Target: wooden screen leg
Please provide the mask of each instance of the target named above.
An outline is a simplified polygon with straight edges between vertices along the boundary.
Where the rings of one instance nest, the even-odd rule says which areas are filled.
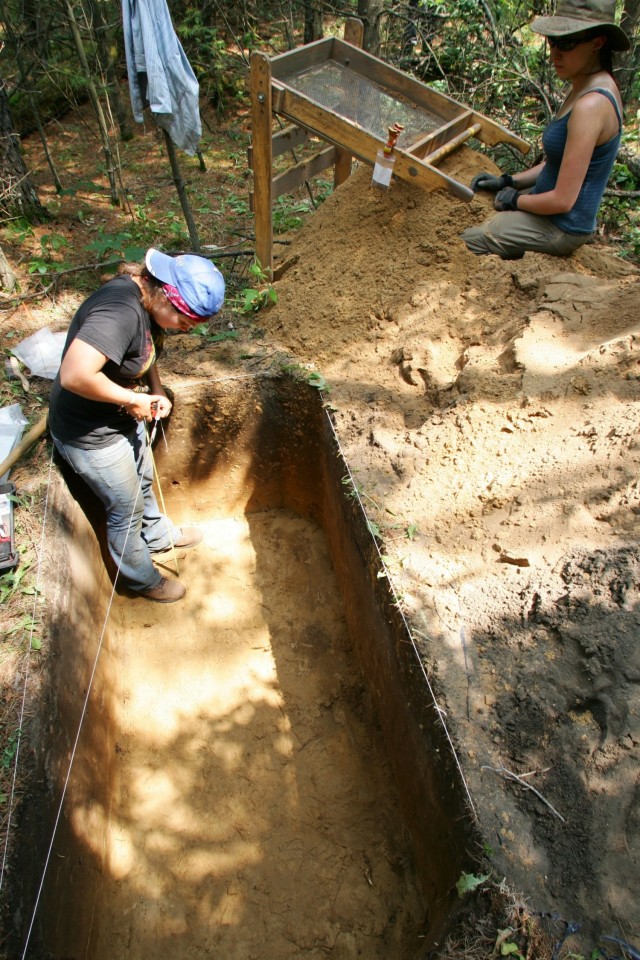
[[[354,46],[362,48],[364,33],[364,26],[363,21],[356,17],[352,17],[345,20],[344,40]]]
[[[334,188],[339,186],[342,183],[350,176],[352,164],[352,156],[347,150],[336,149],[336,160],[334,168]],[[364,26],[362,21],[357,18],[353,17],[347,19],[345,23],[344,38],[345,42],[362,49],[364,31]]]
[[[336,158],[334,168],[334,188],[339,186],[351,175],[352,158],[351,154],[345,150],[336,148]]]
[[[256,246],[256,256],[262,268],[271,280],[273,273],[272,154],[272,108],[271,67],[268,55],[255,52],[251,55],[250,68],[251,112],[252,124],[252,146],[254,189],[254,211]]]

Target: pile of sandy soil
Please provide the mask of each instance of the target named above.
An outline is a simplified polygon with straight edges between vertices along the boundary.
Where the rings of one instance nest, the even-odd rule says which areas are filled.
[[[490,214],[490,199],[478,197],[468,206],[445,192],[428,194],[397,180],[386,194],[371,187],[371,169],[362,166],[316,213],[287,248],[288,267],[277,285],[278,304],[260,318],[266,337],[327,378],[342,450],[365,495],[371,519],[379,525],[394,579],[427,666],[437,684],[495,870],[528,897],[532,909],[574,923],[576,949],[586,954],[603,934],[640,942],[637,890],[640,884],[640,788],[638,779],[640,648],[639,449],[640,395],[639,272],[597,246],[586,246],[569,261],[530,253],[516,263],[472,256],[459,239],[460,230]],[[466,148],[448,162],[447,171],[464,183],[488,161]]]

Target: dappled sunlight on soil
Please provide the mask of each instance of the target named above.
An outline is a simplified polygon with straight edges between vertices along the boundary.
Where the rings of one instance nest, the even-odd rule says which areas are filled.
[[[122,668],[122,688],[115,715],[119,786],[110,810],[106,862],[112,880],[102,921],[110,931],[108,956],[198,957],[211,949],[227,957],[280,958],[322,948],[352,957],[355,944],[366,944],[367,957],[405,957],[407,943],[417,945],[424,918],[412,876],[409,852],[379,735],[350,656],[339,596],[322,532],[308,522],[284,511],[204,522],[205,543],[179,561],[181,577],[189,588],[184,602],[166,607],[131,600],[118,606],[114,649]],[[90,846],[98,834],[89,813],[76,812],[76,823]]]

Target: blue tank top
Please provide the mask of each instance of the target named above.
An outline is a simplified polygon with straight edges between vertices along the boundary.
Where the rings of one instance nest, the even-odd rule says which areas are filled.
[[[622,130],[622,120],[616,99],[607,89],[595,88],[592,92],[600,93],[609,99],[615,110],[619,125],[618,133],[607,142],[595,148],[583,183],[576,201],[572,209],[566,213],[550,215],[550,219],[564,232],[574,234],[592,234],[596,228],[596,216],[620,145]],[[530,193],[537,194],[548,192],[555,188],[567,140],[567,125],[571,111],[564,116],[553,120],[543,133],[542,141],[545,157],[545,166]]]

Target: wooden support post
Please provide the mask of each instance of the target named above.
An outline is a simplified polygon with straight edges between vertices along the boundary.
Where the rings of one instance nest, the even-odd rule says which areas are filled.
[[[362,20],[356,17],[352,17],[345,20],[344,41],[359,48],[362,48],[364,33],[364,25]]]
[[[334,188],[337,187],[347,179],[351,175],[352,160],[352,156],[349,151],[338,149],[336,152],[336,160],[334,168]],[[361,48],[363,43],[364,27],[362,20],[354,17],[347,19],[345,23],[344,40],[354,46]]]
[[[272,108],[271,67],[269,56],[255,51],[251,56],[250,67],[251,113],[252,125],[252,148],[254,189],[256,256],[263,270],[271,280],[273,272],[273,259],[272,248],[273,244],[272,181]]]

